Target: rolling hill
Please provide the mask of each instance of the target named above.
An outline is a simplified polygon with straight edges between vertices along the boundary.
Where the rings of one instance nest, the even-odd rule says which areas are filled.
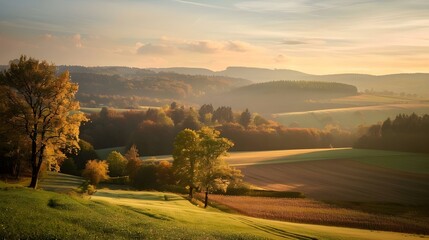
[[[299,239],[303,240],[324,239],[399,239],[421,239],[427,236],[381,231],[374,231],[350,228],[325,226],[275,221],[225,213],[213,208],[203,209],[195,206],[180,196],[171,193],[136,191],[101,189],[89,199],[84,199],[79,197],[40,190],[36,191],[0,182],[0,237],[7,239],[22,239],[26,238],[39,239],[92,239],[96,238],[111,239],[128,239],[132,238],[153,239]],[[71,183],[65,182],[67,186]]]
[[[405,73],[382,75],[375,75],[352,73],[319,75],[309,74],[297,71],[286,69],[272,69],[245,67],[229,67],[222,71],[211,71],[207,69],[183,68],[171,68],[157,69],[157,71],[178,72],[192,75],[205,73],[211,75],[227,76],[232,77],[248,79],[254,82],[263,82],[283,80],[299,80],[312,81],[335,82],[349,84],[356,86],[361,91],[367,90],[383,91],[404,92],[410,94],[417,94],[425,97],[429,96],[427,89],[429,89],[429,73]]]

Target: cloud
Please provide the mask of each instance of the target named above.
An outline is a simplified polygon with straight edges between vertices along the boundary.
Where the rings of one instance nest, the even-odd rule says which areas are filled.
[[[82,39],[81,35],[77,33],[78,34],[73,35],[72,39],[76,47],[77,48],[81,48],[83,47],[82,43]]]
[[[221,43],[216,42],[212,41],[192,41],[188,42],[181,44],[183,49],[194,52],[203,53],[215,53],[220,51],[224,48]]]
[[[135,45],[138,54],[147,54],[158,55],[172,54],[180,51],[183,52],[191,52],[203,54],[212,54],[224,52],[248,52],[257,49],[256,47],[248,43],[241,41],[225,41],[203,40],[191,40],[175,39],[163,37],[155,43],[145,43],[137,42]]]
[[[43,37],[44,40],[49,41],[55,38],[54,37],[52,34],[44,34]]]
[[[298,45],[307,44],[309,43],[305,41],[295,40],[285,40],[281,43],[287,45]]]
[[[241,52],[246,52],[254,50],[255,48],[254,46],[248,43],[241,41],[228,41],[225,45],[225,49],[226,49],[230,51]]]
[[[225,8],[220,6],[209,4],[200,3],[191,1],[179,0],[173,0],[173,1],[185,4],[196,6],[208,8],[221,9],[225,9]]]
[[[143,44],[139,42],[135,45],[138,47],[137,52],[138,54],[145,55],[168,55],[174,53],[175,51],[176,50],[174,46],[171,46],[163,44],[155,44],[149,43],[147,44]]]

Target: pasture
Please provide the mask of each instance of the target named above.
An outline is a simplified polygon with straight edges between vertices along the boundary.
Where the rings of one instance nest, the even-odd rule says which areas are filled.
[[[388,118],[393,118],[399,114],[410,114],[415,113],[420,115],[429,113],[429,104],[422,104],[415,103],[411,104],[391,104],[343,108],[319,110],[299,112],[290,112],[273,114],[274,120],[286,126],[289,126],[298,124],[299,127],[308,128],[317,128],[322,129],[329,125],[335,125],[343,128],[350,129],[356,128],[360,125],[368,125],[375,124]]]

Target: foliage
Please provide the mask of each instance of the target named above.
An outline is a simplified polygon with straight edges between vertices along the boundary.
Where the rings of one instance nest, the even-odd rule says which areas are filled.
[[[80,139],[78,143],[79,145],[79,149],[76,155],[72,153],[67,154],[68,158],[70,158],[73,160],[77,170],[79,173],[84,169],[86,164],[88,160],[95,159],[99,158],[98,157],[97,153],[95,151],[94,147],[88,142],[81,139]],[[62,172],[64,172],[63,169]]]
[[[163,187],[174,183],[174,178],[172,170],[172,164],[167,161],[161,161],[157,162],[149,161],[150,162],[145,162],[140,166],[136,172],[134,179],[132,183],[136,188],[141,189],[165,189]]]
[[[400,151],[419,152],[429,153],[429,115],[418,116],[418,115],[414,113],[410,115],[400,114],[399,113],[393,121],[389,118],[381,124],[372,125],[362,137],[356,142],[355,146],[359,148],[363,148],[380,149]]]
[[[116,177],[123,176],[126,174],[127,160],[122,154],[116,151],[112,151],[108,156],[106,160],[109,166],[109,176],[112,177]]]
[[[157,167],[155,163],[151,162],[152,163],[146,163],[144,164],[137,170],[136,175],[133,182],[133,186],[134,186],[139,189],[155,189],[158,187],[157,176],[156,171],[157,173]]]
[[[252,116],[248,109],[245,110],[245,111],[241,113],[240,117],[239,122],[243,127],[247,128],[250,124],[252,121]]]
[[[177,135],[174,145],[173,158],[173,164],[175,175],[179,183],[189,188],[189,197],[192,198],[194,189],[198,188],[206,192],[206,196],[205,207],[207,205],[208,192],[221,189],[225,191],[231,181],[237,180],[242,177],[241,172],[228,166],[222,157],[225,156],[229,148],[233,146],[232,142],[225,138],[221,138],[219,132],[210,128],[205,127],[197,132],[189,129],[185,129]]]
[[[138,149],[137,149],[136,145],[133,144],[130,148],[125,155],[125,157],[127,161],[126,169],[126,173],[133,182],[133,180],[137,171],[142,164],[142,162],[140,158],[139,157]]]
[[[79,172],[76,165],[74,160],[71,158],[66,158],[62,163],[60,168],[62,173],[74,175],[79,175]]]
[[[99,182],[103,181],[108,179],[109,177],[108,172],[109,174],[109,166],[106,161],[89,160],[87,163],[84,170],[83,171],[82,176],[88,180],[89,180],[92,185],[98,185]]]
[[[77,84],[71,82],[68,71],[56,76],[56,67],[44,61],[41,62],[35,59],[22,56],[19,60],[10,62],[9,69],[0,74],[0,86],[3,98],[2,100],[5,112],[2,115],[3,124],[7,125],[9,131],[15,135],[20,136],[27,143],[23,146],[31,146],[29,159],[32,167],[32,180],[30,186],[36,188],[40,170],[43,164],[49,164],[49,168],[56,168],[65,156],[60,150],[70,146],[78,148],[79,125],[86,119],[82,113],[76,112],[79,108],[79,102],[75,100],[75,95],[78,89]]]
[[[189,197],[192,198],[193,190],[197,187],[196,183],[198,158],[198,154],[196,154],[199,150],[199,145],[200,139],[198,135],[195,131],[189,129],[185,129],[179,133],[176,137],[174,142],[173,159],[173,170],[178,181],[178,183],[189,188]]]

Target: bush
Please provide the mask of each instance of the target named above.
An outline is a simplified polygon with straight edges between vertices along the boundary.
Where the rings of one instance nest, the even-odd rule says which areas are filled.
[[[108,174],[112,177],[115,177],[124,176],[126,171],[127,162],[128,162],[126,158],[120,153],[116,151],[113,151],[108,155],[107,160],[108,165],[109,163],[109,167],[110,173]]]
[[[153,163],[149,163],[151,164],[145,164],[140,167],[137,172],[133,183],[136,188],[141,189],[156,189],[159,185],[158,186],[157,175],[157,166]]]
[[[96,185],[101,181],[107,180],[108,178],[108,174],[109,170],[108,169],[108,165],[106,161],[103,161],[92,160],[88,161],[82,174],[83,177],[89,180],[92,185]]]
[[[124,185],[128,185],[130,182],[130,178],[127,176],[124,176],[120,177],[111,177],[104,182],[110,184]]]

